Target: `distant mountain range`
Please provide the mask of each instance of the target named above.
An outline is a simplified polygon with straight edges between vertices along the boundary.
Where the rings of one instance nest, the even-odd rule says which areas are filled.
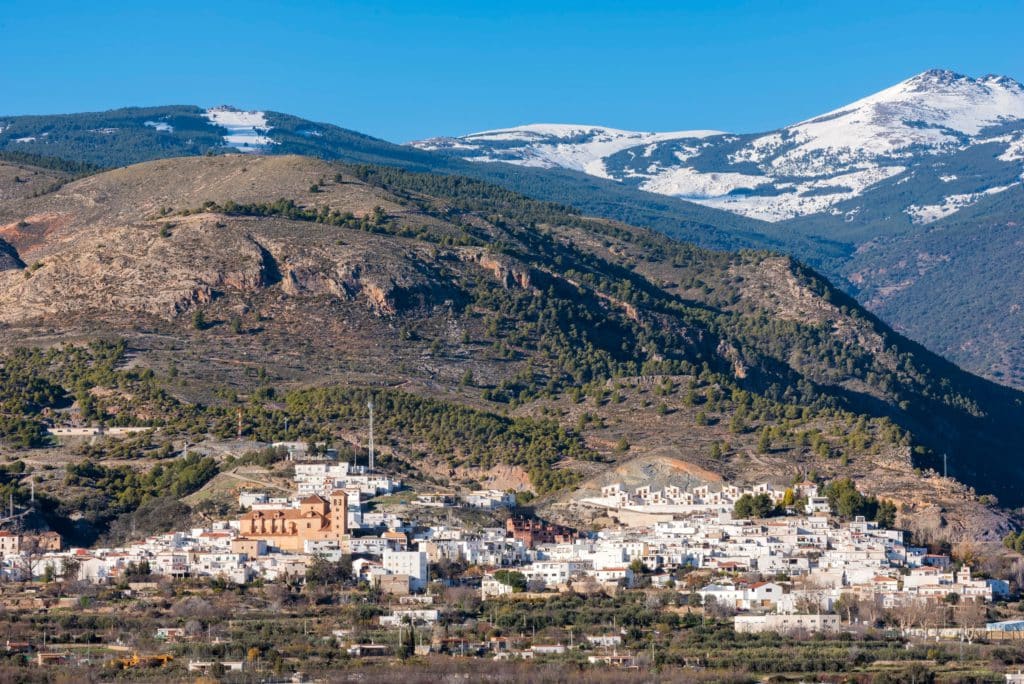
[[[931,186],[931,192],[915,191],[900,208],[903,222],[927,224],[950,215],[985,198],[1019,186],[1024,158],[1024,86],[1008,77],[990,76],[976,79],[946,71],[928,71],[854,103],[779,130],[760,134],[735,134],[718,131],[684,131],[668,133],[644,133],[581,125],[531,125],[473,134],[457,138],[438,138],[412,143],[421,149],[450,153],[475,162],[504,162],[542,168],[566,168],[771,222],[823,213],[848,224],[865,222],[863,203],[878,204],[872,193],[890,197],[908,182]]]
[[[639,133],[595,126],[533,125],[399,145],[334,126],[275,112],[247,112],[228,107],[171,106],[52,116],[0,116],[0,156],[9,159],[52,157],[109,168],[164,157],[231,152],[302,155],[480,178],[540,199],[570,204],[583,212],[653,228],[673,237],[720,249],[755,248],[790,253],[819,269],[897,329],[974,372],[1024,388],[1024,254],[1019,233],[1024,216],[1024,86],[1007,76],[970,77],[934,69],[826,114],[765,134],[736,134],[713,131]]]
[[[477,162],[503,162],[531,167],[572,169],[637,189],[679,198],[773,224],[763,233],[791,243],[784,249],[814,264],[900,330],[978,373],[1024,387],[1024,286],[1018,275],[1024,266],[1018,227],[1024,218],[1024,85],[1006,76],[971,77],[944,70],[931,70],[833,111],[772,132],[750,134],[698,131],[639,133],[595,126],[533,125],[414,143],[417,147]]]

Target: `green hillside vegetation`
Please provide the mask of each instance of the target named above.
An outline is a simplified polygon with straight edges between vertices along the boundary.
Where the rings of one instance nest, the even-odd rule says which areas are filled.
[[[5,149],[0,151],[0,162],[22,165],[61,172],[71,177],[81,177],[104,170],[102,166],[69,158],[46,156],[18,150]]]
[[[98,530],[105,530],[119,516],[132,514],[144,505],[159,501],[168,504],[198,490],[219,472],[219,466],[214,459],[194,454],[157,464],[143,473],[128,466],[104,466],[88,459],[67,465],[63,484],[73,495],[64,497],[56,510],[57,515],[82,519]],[[169,531],[175,520],[166,520],[164,531]]]
[[[638,308],[664,314],[688,326],[703,328],[735,345],[746,364],[756,370],[741,384],[779,402],[794,398],[802,406],[828,406],[885,415],[912,433],[926,446],[957,454],[957,473],[979,484],[988,478],[980,473],[1011,466],[992,453],[1008,448],[996,446],[1017,422],[1012,418],[1024,408],[1021,395],[974,378],[895,333],[809,269],[791,265],[793,277],[861,329],[860,335],[876,335],[883,354],[852,337],[836,336],[831,322],[781,320],[744,305],[742,280],[721,273],[740,264],[753,265],[771,257],[759,252],[726,255],[679,244],[648,232],[626,230],[565,211],[549,204],[532,204],[524,198],[512,199],[498,189],[475,188],[472,182],[381,169],[376,182],[391,191],[429,192],[468,203],[466,211],[506,213],[542,230],[528,231],[529,252],[515,254],[539,267],[538,255],[560,260],[557,267],[568,276]],[[688,295],[700,281],[703,302],[670,295],[639,274],[643,261],[627,270],[598,257],[572,254],[575,264],[555,246],[546,251],[543,241],[545,223],[572,226],[622,242],[639,242],[645,260],[672,263],[672,272]],[[616,371],[622,374],[658,372],[637,358],[635,367]],[[678,348],[678,341],[662,339],[657,351]],[[710,359],[698,350],[686,360],[692,363]],[[643,348],[652,332],[647,330],[632,349]],[[921,453],[923,464],[937,464],[936,457]],[[854,378],[868,392],[850,391]],[[361,176],[373,182],[373,175],[363,170]],[[942,435],[933,442],[928,434]]]
[[[879,241],[843,266],[845,276],[860,283],[860,298],[871,302],[881,316],[899,322],[908,335],[927,342],[931,348],[964,366],[985,369],[986,374],[1019,387],[1024,381],[1024,313],[1019,304],[1024,296],[1024,286],[1018,275],[1021,266],[1013,256],[1019,253],[1019,227],[1024,211],[1024,191],[1013,187],[939,222],[914,228],[895,238]]]
[[[464,465],[485,470],[500,464],[523,466],[538,493],[556,492],[579,481],[579,472],[558,466],[562,462],[592,461],[598,458],[575,434],[552,420],[516,418],[387,389],[327,388],[294,390],[281,395],[268,385],[258,386],[249,401],[230,400],[207,406],[182,403],[168,394],[158,376],[148,370],[115,370],[125,346],[122,342],[39,351],[19,349],[4,358],[4,389],[25,385],[30,375],[39,379],[7,412],[18,415],[38,439],[31,442],[21,440],[19,432],[5,432],[7,443],[25,448],[47,445],[44,416],[48,409],[69,405],[72,399],[84,420],[115,425],[160,427],[161,433],[110,444],[102,449],[83,447],[88,472],[68,471],[73,475],[135,487],[121,469],[113,479],[98,472],[88,459],[124,459],[165,458],[171,455],[168,439],[176,435],[197,439],[207,432],[218,439],[235,437],[240,409],[246,437],[268,442],[281,440],[332,441],[345,432],[362,428],[368,420],[366,402],[372,397],[379,408],[379,426],[395,450],[407,454],[402,459],[412,464],[423,458],[440,456],[452,469]],[[862,417],[852,424],[847,440],[834,447],[816,429],[800,430],[813,416],[841,415],[832,411],[784,406],[734,387],[731,394],[722,394],[726,378],[707,374],[689,383],[686,401],[708,412],[731,414],[734,432],[748,432],[759,424],[778,423],[764,428],[774,447],[808,447],[822,457],[838,456],[844,450],[861,453],[883,444],[906,444],[906,436],[886,420],[868,421]],[[110,496],[139,504],[147,498],[144,491],[123,495],[119,490]],[[598,381],[584,387],[585,393],[607,395]],[[666,383],[664,392],[677,390]]]
[[[52,115],[0,117],[4,124],[0,145],[5,153],[17,152],[26,153],[40,157],[59,158],[105,168],[111,168],[163,157],[202,154],[220,149],[224,130],[212,124],[201,115],[203,110],[192,106],[168,106],[170,107],[131,108],[71,115]],[[173,132],[158,131],[155,127],[145,125],[146,121],[161,122],[173,126]]]

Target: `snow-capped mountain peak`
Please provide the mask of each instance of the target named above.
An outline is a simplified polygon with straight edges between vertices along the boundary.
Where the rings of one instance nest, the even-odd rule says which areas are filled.
[[[1019,184],[1024,133],[1024,86],[1010,77],[991,75],[976,78],[935,68],[916,75],[879,92],[820,115],[768,133],[732,135],[716,131],[637,132],[592,125],[538,124],[480,132],[456,138],[436,138],[412,144],[427,150],[443,151],[477,162],[502,162],[541,167],[562,167],[634,185],[643,190],[680,197],[749,216],[775,221],[813,214],[855,216],[858,208],[851,204],[867,191],[931,173],[946,194],[931,198],[936,206],[962,205],[946,201],[950,197],[982,197]],[[976,175],[936,170],[965,151],[982,144],[996,144],[992,183],[979,186]],[[918,207],[912,217],[932,216]]]
[[[848,145],[860,143],[865,130],[861,127],[867,123],[890,134],[901,129],[924,131],[908,137],[919,143],[948,138],[951,131],[974,136],[984,128],[1006,121],[1024,118],[1024,86],[1008,77],[988,76],[976,79],[944,70],[930,70],[848,105],[792,126],[788,130],[828,124],[828,130],[846,129],[850,139]]]

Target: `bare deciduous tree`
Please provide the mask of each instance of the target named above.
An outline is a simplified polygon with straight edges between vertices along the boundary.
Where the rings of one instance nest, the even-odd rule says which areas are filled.
[[[900,605],[896,606],[890,610],[890,614],[897,625],[903,632],[913,628],[922,626],[929,617],[929,612],[931,607],[928,601],[911,597],[904,600]]]
[[[955,620],[959,626],[967,628],[977,628],[981,627],[985,624],[987,616],[987,609],[981,601],[974,599],[969,599],[960,602],[954,611]]]

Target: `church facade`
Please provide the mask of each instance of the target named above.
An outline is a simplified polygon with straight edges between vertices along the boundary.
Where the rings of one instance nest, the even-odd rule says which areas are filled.
[[[301,500],[298,508],[286,508],[255,510],[247,513],[240,520],[239,531],[246,538],[264,540],[268,545],[284,551],[303,552],[306,541],[341,540],[349,533],[347,516],[348,496],[344,490],[333,490],[327,499],[315,494],[306,497]]]

